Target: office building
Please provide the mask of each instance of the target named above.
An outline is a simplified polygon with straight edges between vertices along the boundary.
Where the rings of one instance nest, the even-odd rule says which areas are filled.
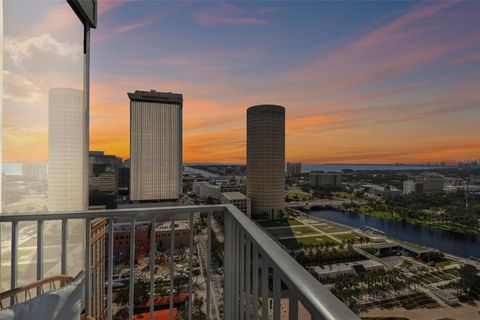
[[[211,198],[219,200],[221,199],[221,194],[222,194],[220,186],[215,184],[210,184],[209,182],[205,181],[194,181],[192,187],[192,189],[196,196],[200,198]]]
[[[327,172],[327,173],[319,171],[312,171],[310,174],[310,181],[311,187],[316,188],[337,188],[340,186],[342,179],[340,174],[338,173]]]
[[[403,195],[406,195],[414,193],[417,194],[422,194],[423,192],[423,183],[412,180],[407,180],[403,181]]]
[[[469,179],[470,180],[470,184],[475,185],[480,185],[480,176],[477,176],[471,175]]]
[[[437,175],[430,175],[426,174],[418,177],[417,176],[417,181],[423,183],[423,193],[430,194],[439,193],[443,193],[444,178],[443,176]]]
[[[285,188],[285,110],[283,106],[269,105],[260,105],[251,107],[247,111],[247,196],[251,199],[252,217],[256,218],[267,217],[274,219],[279,213],[284,212]]]
[[[251,199],[243,194],[239,192],[226,192],[222,194],[221,204],[231,204],[235,206],[246,215],[250,218],[251,218]]]
[[[128,199],[129,194],[130,180],[130,168],[128,167],[120,167],[118,170],[118,195],[119,197]]]
[[[195,195],[200,198],[212,198],[220,201],[222,198],[222,193],[229,192],[237,192],[244,193],[245,189],[244,185],[240,184],[236,184],[222,183],[214,184],[207,181],[194,181],[192,185],[192,190]]]
[[[188,220],[181,220],[175,221],[174,234],[174,248],[176,249],[188,246],[189,242],[190,226]],[[166,221],[156,226],[155,232],[157,249],[160,250],[169,250],[171,247],[171,227],[172,225],[170,221]]]
[[[301,175],[302,169],[302,165],[299,161],[298,163],[287,162],[287,173],[288,177],[298,177]]]
[[[86,142],[85,109],[83,103],[83,91],[70,88],[57,88],[49,90],[49,113],[48,148],[48,207],[49,211],[61,211],[65,212],[83,210],[87,209],[86,196],[86,171],[85,173]]]
[[[144,91],[137,91],[128,94],[130,101],[130,125],[131,129],[130,136],[130,201],[157,201],[178,199],[182,191],[182,118],[183,98],[181,94],[164,93],[153,91],[148,92]]]
[[[367,192],[371,193],[380,197],[386,200],[394,198],[401,196],[402,192],[400,190],[393,186],[389,185],[383,186],[385,185],[369,184],[361,184],[362,188]]]

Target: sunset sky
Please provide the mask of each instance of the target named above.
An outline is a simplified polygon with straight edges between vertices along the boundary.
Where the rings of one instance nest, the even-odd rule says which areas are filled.
[[[184,97],[184,162],[228,162],[241,163],[245,162],[246,110],[251,105],[269,103],[286,106],[286,160],[314,163],[418,163],[480,158],[480,2],[439,1],[423,2],[393,1],[343,2],[217,2],[101,1],[98,28],[92,31],[91,82],[91,150],[100,150],[126,158],[129,154],[129,103],[127,92],[137,90],[151,90],[182,93]],[[7,88],[4,115],[4,161],[46,160],[48,128],[43,117],[27,111],[45,102],[44,78],[35,77],[32,72],[16,77],[15,72],[21,73],[20,65],[28,62],[30,48],[59,64],[67,56],[72,76],[61,84],[81,88],[81,78],[72,75],[81,68],[81,56],[74,57],[82,41],[72,41],[82,30],[68,23],[71,19],[63,8],[36,14],[30,27],[6,27],[5,68],[9,78],[3,81],[37,88],[38,96],[22,98]],[[51,31],[48,21],[54,19],[55,31]],[[22,128],[15,124],[22,118]]]

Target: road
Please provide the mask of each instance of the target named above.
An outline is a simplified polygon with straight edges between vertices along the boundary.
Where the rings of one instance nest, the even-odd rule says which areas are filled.
[[[206,259],[207,255],[207,251],[206,234],[204,234],[205,239],[197,242],[197,252],[199,255],[200,267],[201,275],[203,275],[205,285],[207,282],[206,270],[207,268],[207,263]],[[216,319],[221,319],[219,313],[219,307],[218,296],[220,295],[218,287],[218,281],[215,281],[216,276],[212,273],[210,284],[211,292],[211,301],[213,302],[214,312]],[[205,295],[204,300],[206,304],[206,284],[205,286]],[[203,235],[203,231],[202,233],[201,235]]]

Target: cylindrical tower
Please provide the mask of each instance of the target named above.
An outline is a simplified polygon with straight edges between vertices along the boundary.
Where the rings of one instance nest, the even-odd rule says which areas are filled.
[[[250,107],[247,111],[247,196],[251,198],[251,209],[253,218],[260,218],[267,217],[272,219],[284,212],[285,186],[284,174],[285,168],[285,107],[274,105],[258,105]]]

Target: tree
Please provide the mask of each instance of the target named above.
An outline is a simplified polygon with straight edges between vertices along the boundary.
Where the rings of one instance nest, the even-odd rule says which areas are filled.
[[[471,295],[474,290],[476,287],[480,287],[480,276],[477,275],[477,270],[474,266],[470,265],[464,265],[460,268],[459,272],[460,278],[458,284],[465,294]]]

